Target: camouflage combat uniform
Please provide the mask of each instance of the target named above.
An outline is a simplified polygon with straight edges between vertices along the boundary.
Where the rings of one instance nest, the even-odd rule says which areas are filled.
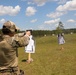
[[[12,37],[11,37],[8,35],[1,35],[0,38],[0,75],[15,75],[19,75],[19,71],[18,68],[19,70],[18,65],[18,60],[17,49],[18,47],[22,47],[27,45],[29,41],[29,37],[25,36],[21,36],[21,37],[17,35],[19,34],[17,34],[15,35]],[[12,73],[14,74],[9,73],[13,71],[9,71],[11,70],[12,67],[12,70],[17,70]],[[15,74],[15,73],[16,73],[17,74]]]

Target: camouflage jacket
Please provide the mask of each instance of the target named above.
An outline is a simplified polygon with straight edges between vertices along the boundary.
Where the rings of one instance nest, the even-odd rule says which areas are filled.
[[[17,49],[18,47],[22,47],[27,45],[29,41],[29,37],[25,36],[19,37],[17,34],[13,37],[11,37],[7,35],[0,36],[0,69],[5,69],[9,67],[13,67],[18,66],[17,53]]]

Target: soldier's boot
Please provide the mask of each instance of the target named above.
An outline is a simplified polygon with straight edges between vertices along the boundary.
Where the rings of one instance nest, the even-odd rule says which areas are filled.
[[[20,75],[25,75],[23,70],[20,70]]]

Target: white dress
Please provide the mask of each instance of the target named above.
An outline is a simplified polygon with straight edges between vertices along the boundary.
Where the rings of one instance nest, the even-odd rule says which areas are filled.
[[[64,38],[63,38],[61,35],[58,39],[59,44],[64,44],[65,42]]]
[[[33,39],[32,40],[32,35],[28,38],[30,38],[29,43],[25,48],[25,52],[28,53],[35,53],[35,43]]]

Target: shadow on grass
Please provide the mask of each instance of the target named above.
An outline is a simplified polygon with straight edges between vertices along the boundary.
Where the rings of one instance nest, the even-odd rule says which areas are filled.
[[[22,62],[26,62],[27,60],[28,59],[23,59]]]

